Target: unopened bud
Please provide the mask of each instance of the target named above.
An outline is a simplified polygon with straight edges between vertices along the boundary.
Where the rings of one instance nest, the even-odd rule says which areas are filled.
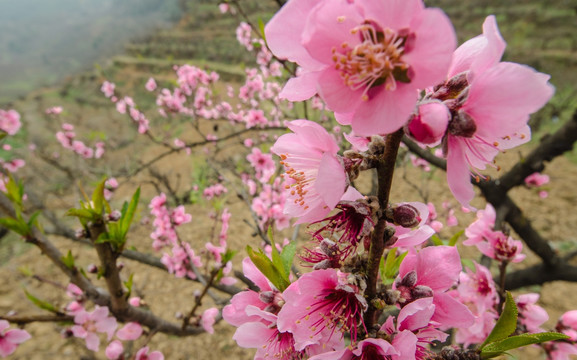
[[[477,129],[476,123],[473,118],[466,113],[461,110],[455,117],[454,115],[452,119],[449,123],[448,129],[450,134],[461,137],[470,138],[474,135]]]
[[[420,213],[417,208],[412,205],[408,204],[400,204],[387,209],[387,217],[396,225],[401,226],[407,228],[411,228],[417,226],[421,221]]]
[[[273,291],[264,291],[259,293],[259,299],[264,303],[268,304],[273,302],[275,295]]]
[[[89,264],[87,267],[87,271],[90,273],[95,274],[98,272],[98,267],[94,264]]]
[[[115,210],[106,216],[107,220],[111,222],[115,222],[119,220],[120,219],[122,214],[121,213],[119,210]]]
[[[323,239],[320,244],[319,246],[322,252],[327,255],[327,256],[332,257],[337,253],[338,247],[336,243],[328,239]]]
[[[176,319],[183,319],[184,317],[183,313],[178,311],[179,312],[175,312],[175,315],[174,315]]]
[[[398,287],[402,286],[411,288],[415,286],[417,281],[417,275],[415,270],[413,270],[405,274],[405,275],[401,280],[397,282],[397,287]]]
[[[82,228],[80,229],[75,230],[75,237],[78,239],[83,239],[87,237],[87,233],[86,233],[85,229]]]
[[[448,108],[443,103],[435,101],[419,105],[417,114],[412,115],[405,130],[406,133],[420,143],[425,144],[434,144],[439,142],[445,134],[451,116]]]
[[[423,285],[417,285],[412,289],[411,294],[415,300],[418,299],[428,297],[432,297],[433,295],[433,291],[430,287]]]

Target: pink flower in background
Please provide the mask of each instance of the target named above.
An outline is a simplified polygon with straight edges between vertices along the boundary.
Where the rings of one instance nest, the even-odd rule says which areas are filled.
[[[528,176],[524,179],[525,184],[529,187],[539,187],[548,183],[549,183],[550,179],[548,175],[536,172]]]
[[[263,154],[261,149],[254,147],[251,152],[246,158],[256,171],[256,176],[258,180],[262,183],[267,183],[272,175],[274,174],[276,168],[275,163],[273,159],[271,154]]]
[[[105,97],[110,98],[114,95],[115,88],[115,84],[108,81],[104,81],[101,87],[101,91],[104,93]]]
[[[14,110],[4,110],[0,109],[0,130],[4,131],[10,135],[14,135],[17,133],[21,126],[20,118],[20,114]]]
[[[204,311],[201,317],[201,324],[205,331],[210,334],[214,334],[214,331],[213,326],[216,320],[216,316],[219,314],[219,310],[217,308],[213,307],[208,309]]]
[[[85,339],[87,348],[93,351],[98,351],[100,342],[97,332],[102,333],[106,333],[109,341],[111,339],[117,327],[117,323],[116,318],[108,316],[109,312],[108,307],[101,307],[97,306],[91,313],[84,310],[77,312],[74,317],[74,321],[76,324],[71,329],[74,336],[80,338]]]
[[[516,263],[522,261],[525,257],[525,255],[521,253],[523,246],[522,242],[518,240],[514,240],[511,236],[506,235],[500,231],[495,231],[486,234],[485,241],[482,241],[475,244],[481,253],[491,258],[499,261],[514,262]]]
[[[149,78],[145,85],[145,89],[148,91],[152,91],[156,90],[157,86],[156,81],[155,82],[154,78]]]
[[[126,324],[123,327],[117,331],[116,336],[121,340],[126,341],[135,340],[139,338],[142,334],[143,330],[142,326],[138,323],[134,322],[130,322]]]
[[[112,360],[116,360],[120,358],[124,351],[124,347],[121,341],[117,340],[113,340],[115,341],[110,342],[105,351],[105,355],[108,359]]]
[[[488,203],[484,210],[478,210],[476,216],[478,218],[465,229],[465,234],[467,238],[463,243],[465,245],[475,245],[480,242],[484,241],[487,235],[491,235],[496,219],[496,214],[495,210],[492,205]]]
[[[527,294],[522,294],[515,299],[519,311],[518,322],[525,327],[526,331],[530,333],[537,333],[546,331],[540,327],[550,318],[546,310],[537,304],[540,295],[536,293],[531,293]]]
[[[477,170],[484,170],[487,165],[494,166],[493,160],[498,153],[529,141],[531,134],[527,123],[530,115],[545,105],[554,93],[554,88],[548,81],[551,76],[540,73],[525,65],[500,61],[506,45],[499,32],[494,16],[488,16],[483,25],[483,34],[464,43],[455,52],[446,83],[435,87],[429,97],[443,102],[448,108],[452,115],[443,144],[445,154],[447,158],[447,180],[450,188],[455,197],[462,205],[467,206],[474,196],[473,186],[470,181],[471,169],[481,177]]]
[[[45,110],[46,114],[50,115],[50,114],[54,115],[58,115],[62,113],[63,109],[63,107],[61,106],[54,106],[56,107],[51,107]]]
[[[426,9],[421,0],[390,1],[350,1],[330,0],[324,1],[292,0],[277,13],[266,26],[265,30],[268,46],[275,55],[297,63],[303,70],[297,77],[290,80],[280,94],[293,102],[307,99],[318,93],[343,125],[351,125],[357,135],[368,135],[390,133],[402,127],[413,111],[416,104],[419,90],[433,85],[445,78],[456,43],[456,36],[448,17],[438,9]]]
[[[134,360],[164,360],[164,355],[159,351],[154,351],[150,353],[149,354],[149,349],[147,346],[142,348],[136,353]]]
[[[16,349],[18,345],[30,339],[31,337],[27,331],[19,329],[14,329],[8,330],[10,325],[8,321],[4,320],[0,320],[0,357],[6,357],[13,353]]]
[[[313,222],[324,218],[337,204],[343,197],[348,187],[351,192],[353,188],[348,186],[348,181],[342,161],[337,155],[339,148],[336,142],[322,126],[307,120],[297,120],[286,123],[293,133],[282,135],[270,150],[281,157],[281,163],[285,168],[284,177],[289,194],[284,211],[290,216],[299,218],[296,223]],[[362,197],[355,189],[354,193],[352,200]]]

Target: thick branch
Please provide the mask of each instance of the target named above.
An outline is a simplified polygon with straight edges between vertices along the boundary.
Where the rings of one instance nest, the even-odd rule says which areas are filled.
[[[564,281],[577,282],[577,267],[563,262],[552,267],[542,263],[528,268],[512,272],[507,274],[505,285],[506,289],[511,290],[534,285],[542,285],[549,282],[556,281]]]

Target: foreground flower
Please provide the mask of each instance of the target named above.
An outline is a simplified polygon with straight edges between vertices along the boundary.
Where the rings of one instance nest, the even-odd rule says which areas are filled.
[[[7,320],[0,320],[0,357],[6,357],[13,353],[16,349],[18,345],[30,339],[31,337],[29,333],[24,330],[16,329],[7,330],[10,325]]]
[[[451,116],[443,143],[444,152],[447,158],[447,178],[449,186],[456,199],[464,206],[468,206],[474,195],[473,187],[470,181],[471,169],[481,177],[477,170],[484,170],[487,165],[494,166],[493,160],[498,153],[529,141],[531,133],[527,123],[530,115],[545,105],[554,93],[554,88],[548,81],[550,76],[536,71],[528,66],[500,61],[506,45],[498,29],[494,16],[488,16],[483,25],[483,34],[466,42],[455,51],[447,80],[444,84],[435,87],[434,92],[428,96],[432,100],[442,101],[450,111]]]
[[[440,9],[425,9],[422,0],[393,1],[389,0],[376,1],[368,0],[349,1],[333,0],[318,1],[302,0],[291,0],[266,25],[265,32],[269,47],[276,56],[296,62],[303,70],[299,76],[290,80],[280,94],[293,102],[307,99],[318,93],[336,115],[338,121],[345,125],[350,124],[357,135],[368,135],[390,133],[402,127],[414,109],[418,94],[417,90],[431,86],[443,79],[451,61],[451,55],[456,46],[456,36],[448,18]]]
[[[341,340],[343,332],[349,332],[353,343],[357,340],[358,327],[363,325],[362,315],[367,308],[367,303],[363,295],[363,285],[358,284],[354,276],[332,269],[318,270],[305,274],[292,284],[284,291],[283,296],[286,302],[278,315],[278,328],[282,331],[289,331],[293,333],[297,349],[301,349],[306,345],[318,343],[324,343],[328,341]]]
[[[300,219],[295,223],[312,222],[324,218],[337,204],[341,200],[354,200],[362,196],[348,184],[348,179],[342,161],[337,155],[339,148],[336,142],[322,126],[307,120],[297,120],[287,123],[288,128],[294,132],[280,137],[270,150],[280,156],[285,169],[285,175],[286,187],[291,191],[284,210],[286,214]],[[353,195],[351,199],[343,196],[348,187],[348,195]]]

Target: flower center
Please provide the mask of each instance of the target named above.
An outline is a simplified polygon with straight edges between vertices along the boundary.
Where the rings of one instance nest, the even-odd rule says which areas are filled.
[[[350,47],[346,42],[341,45],[341,49],[333,48],[332,50],[335,67],[346,85],[353,90],[364,89],[362,99],[366,102],[369,98],[367,91],[375,86],[384,85],[385,89],[391,91],[395,90],[397,81],[405,83],[410,83],[409,66],[402,58],[407,49],[407,41],[410,36],[407,30],[394,31],[388,28],[383,29],[372,21],[365,21],[364,23],[352,29],[351,34],[359,34],[362,42],[354,47]]]
[[[290,193],[294,198],[294,203],[299,205],[303,207],[303,210],[307,210],[310,206],[306,205],[305,196],[307,194],[310,187],[314,182],[316,180],[316,176],[309,170],[306,172],[302,170],[298,171],[287,161],[288,157],[287,155],[281,155],[281,163],[285,168],[285,173],[290,179],[294,180],[294,183],[290,185],[286,185],[286,189],[290,189]]]

